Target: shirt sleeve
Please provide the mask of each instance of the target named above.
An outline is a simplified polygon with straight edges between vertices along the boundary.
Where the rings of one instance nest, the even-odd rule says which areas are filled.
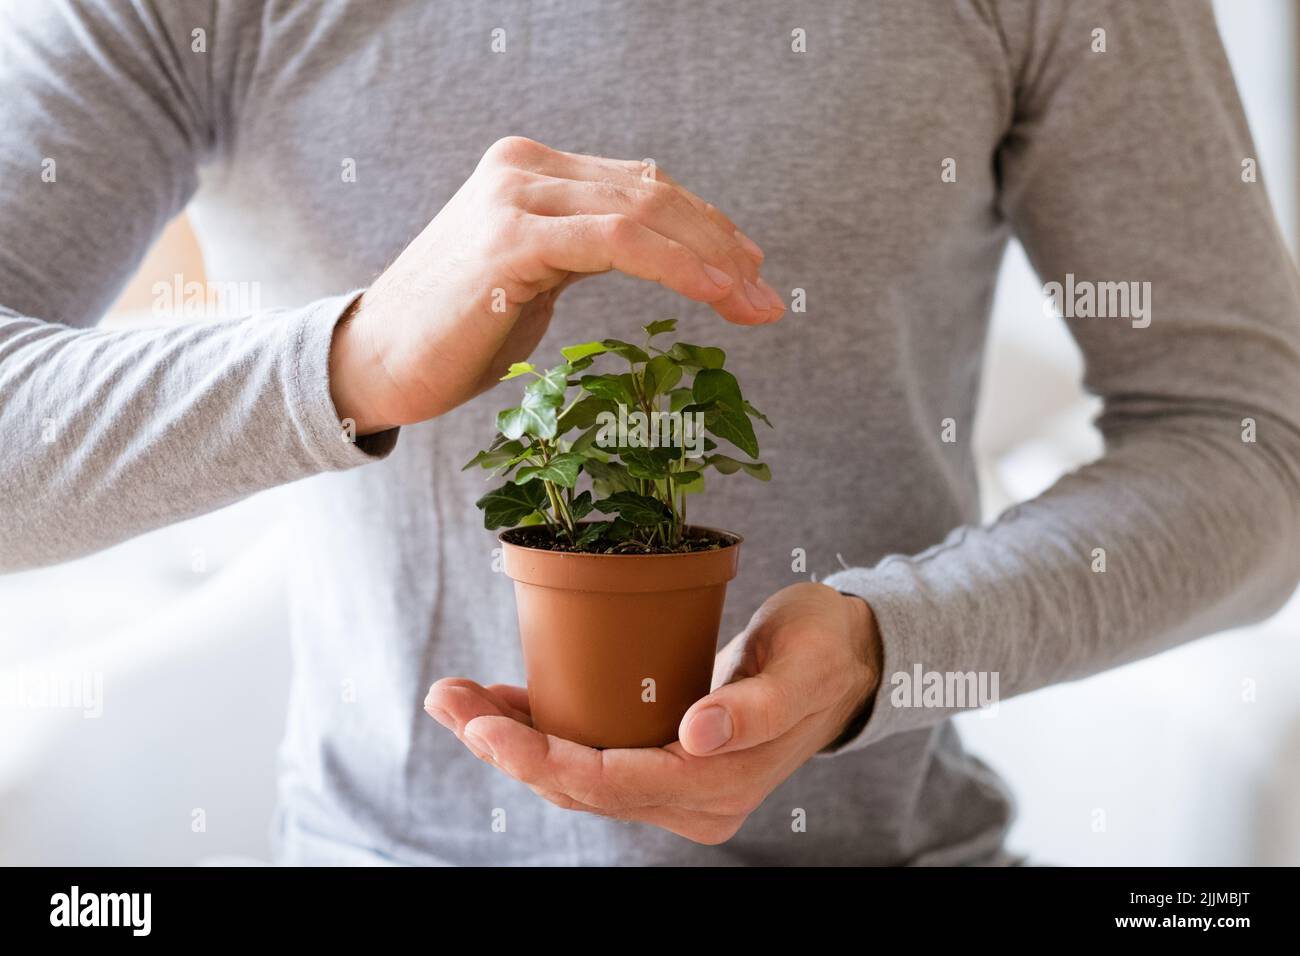
[[[1016,114],[996,157],[1002,210],[1045,283],[1060,283],[1066,322],[1085,355],[1085,387],[1104,401],[1098,424],[1106,443],[1105,455],[985,527],[963,527],[923,554],[889,556],[874,568],[842,571],[825,583],[868,600],[878,620],[884,647],[883,679],[863,724],[833,752],[858,749],[888,736],[939,722],[959,709],[901,692],[919,674],[995,676],[1001,698],[1084,676],[1164,650],[1194,638],[1266,617],[1286,601],[1300,575],[1300,299],[1295,272],[1253,165],[1256,155],[1208,3],[1171,0],[1115,3],[1072,1],[1003,3],[997,10],[1012,68]],[[1081,283],[1146,283],[1148,312],[1095,318]],[[976,686],[968,676],[950,686]]]
[[[270,486],[375,460],[393,448],[396,431],[350,442],[330,398],[328,359],[334,326],[357,293],[230,320],[115,331],[93,329],[164,225],[185,206],[221,132],[212,118],[211,50],[196,52],[192,32],[210,25],[211,2],[158,5],[142,0],[85,2],[0,0],[0,266],[0,573],[66,560],[154,528],[222,506]]]

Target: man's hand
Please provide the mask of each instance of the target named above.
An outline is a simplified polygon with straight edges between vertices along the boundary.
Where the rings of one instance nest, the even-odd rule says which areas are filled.
[[[339,418],[355,420],[360,435],[441,415],[493,385],[513,361],[525,359],[545,333],[559,292],[582,276],[614,270],[656,282],[688,298],[710,304],[724,319],[741,325],[775,321],[785,308],[779,296],[758,276],[763,253],[725,215],[647,164],[560,152],[523,138],[511,137],[495,142],[457,193],[364,295],[336,329],[330,359],[331,392]]]
[[[743,631],[719,653],[715,669],[715,690],[692,706],[681,722],[680,740],[664,748],[596,750],[532,730],[525,689],[499,685],[485,688],[465,679],[442,679],[433,685],[425,702],[426,710],[478,755],[558,806],[627,820],[650,823],[700,843],[715,844],[729,840],[767,795],[813,755],[838,739],[874,694],[881,675],[880,637],[867,602],[810,582],[785,588],[766,601]]]

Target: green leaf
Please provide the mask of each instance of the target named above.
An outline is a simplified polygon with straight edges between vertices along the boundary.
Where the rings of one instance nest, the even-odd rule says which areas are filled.
[[[628,361],[637,364],[648,362],[650,357],[645,351],[635,345],[616,339],[605,339],[600,343],[608,351],[619,355]]]
[[[579,521],[591,512],[594,506],[592,495],[591,491],[584,491],[576,496],[570,504],[570,511],[575,521]]]
[[[516,525],[534,512],[541,510],[546,502],[547,498],[544,485],[539,482],[522,485],[508,483],[481,497],[475,504],[483,510],[485,527],[489,530]]]
[[[513,457],[489,477],[494,477],[498,475],[508,474],[514,467],[524,461],[530,460],[535,453],[534,448],[530,445]]]
[[[487,450],[481,451],[462,467],[462,472],[476,465],[486,469],[494,469],[506,464],[514,457],[522,452],[526,451],[526,447],[520,441],[504,441]]]
[[[565,392],[568,384],[567,377],[572,368],[568,364],[551,369],[528,384],[525,389],[525,405],[529,404],[530,396],[534,404],[546,404],[558,407],[563,405]]]
[[[531,363],[525,362],[517,362],[511,364],[506,374],[501,377],[500,381],[504,381],[537,371]]]
[[[723,406],[719,406],[705,413],[705,424],[707,429],[715,435],[730,442],[753,458],[757,458],[759,451],[757,439],[750,421],[743,411]]]
[[[669,394],[669,406],[671,412],[675,412],[680,411],[687,406],[693,403],[694,399],[692,389],[683,387],[672,390]]]
[[[769,466],[760,462],[744,462],[722,454],[707,456],[705,463],[712,466],[722,474],[733,474],[741,469],[760,481],[768,481],[772,478]]]
[[[704,490],[704,472],[706,465],[704,458],[694,459],[684,459],[681,466],[684,470],[673,474],[679,489],[688,494],[699,493]]]
[[[644,390],[648,400],[655,396],[668,393],[682,378],[682,368],[670,357],[663,355],[659,355],[650,360],[646,366],[644,376]]]
[[[603,513],[617,512],[622,519],[641,527],[656,525],[670,520],[672,516],[665,504],[656,498],[638,494],[630,491],[622,491],[596,503],[595,508]]]
[[[567,361],[571,363],[602,354],[610,350],[603,342],[593,341],[561,348],[561,352]]]
[[[714,434],[731,442],[750,456],[756,458],[759,453],[759,447],[752,423],[746,413],[738,382],[730,373],[720,369],[704,369],[697,374],[693,383],[692,390],[696,405],[705,406],[705,427]]]
[[[592,395],[633,408],[637,406],[633,377],[629,373],[620,375],[594,375],[584,376],[580,381],[581,386]]]
[[[702,369],[719,369],[723,367],[725,360],[725,353],[722,349],[711,347],[702,347],[680,342],[673,345],[668,354],[680,364],[687,367]]]
[[[536,511],[526,516],[517,523],[517,526],[522,527],[540,525],[546,523],[547,519],[546,515],[539,511]]]
[[[642,327],[646,334],[652,338],[657,335],[675,330],[677,325],[677,319],[665,319],[652,322]]]
[[[592,477],[597,496],[602,496],[622,491],[633,491],[637,489],[637,482],[629,475],[625,466],[617,462],[604,462],[594,459],[588,459],[584,466],[586,473]]]
[[[695,377],[692,387],[693,396],[696,404],[705,405],[712,403],[728,405],[743,411],[744,401],[737,381],[732,374],[720,368],[708,368],[700,371]]]
[[[628,474],[635,478],[654,480],[666,477],[669,473],[669,462],[681,457],[681,449],[657,448],[627,448],[620,450],[620,457],[627,468]]]
[[[605,457],[604,450],[594,444],[602,428],[602,425],[592,425],[572,442],[569,451],[581,455],[585,458],[599,455],[602,459]]]
[[[613,542],[625,541],[635,536],[637,532],[637,526],[628,520],[619,517],[609,523],[603,537]]]
[[[770,428],[774,427],[769,419],[760,411],[747,401],[743,403],[744,410],[752,418],[756,418],[765,424]]]
[[[616,412],[616,404],[607,399],[589,395],[576,403],[559,418],[558,425],[558,433],[562,434],[574,428],[583,429],[588,429],[596,423],[597,418],[602,411]]]
[[[544,480],[565,488],[574,487],[579,472],[585,460],[581,454],[565,453],[554,457],[544,465],[520,468],[514,479],[517,484],[526,484],[535,478]]]
[[[573,543],[576,548],[581,549],[586,547],[601,538],[610,529],[610,523],[604,522],[593,522],[583,526]]]
[[[497,419],[497,428],[507,439],[514,440],[526,434],[539,438],[552,439],[556,436],[557,422],[557,409],[549,403],[530,401],[530,396],[525,394],[525,400],[522,406],[505,410],[499,413]]]

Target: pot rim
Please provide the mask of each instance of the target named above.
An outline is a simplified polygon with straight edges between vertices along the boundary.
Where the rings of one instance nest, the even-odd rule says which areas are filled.
[[[497,540],[503,545],[525,551],[534,552],[565,558],[612,559],[637,559],[641,560],[671,558],[680,559],[694,555],[722,553],[737,548],[745,541],[742,535],[722,529],[701,525],[687,525],[688,530],[703,531],[724,536],[732,540],[724,546],[706,551],[689,551],[685,552],[612,554],[570,551],[557,551],[552,549],[535,547],[506,540],[505,536],[518,528],[507,529],[497,534]]]
[[[728,536],[730,543],[714,549],[656,554],[600,554],[549,550],[504,540],[505,531],[498,537],[503,547],[504,571],[517,585],[547,588],[564,591],[639,594],[680,591],[725,586],[738,572],[741,539],[739,535],[704,526],[688,526],[697,529]]]

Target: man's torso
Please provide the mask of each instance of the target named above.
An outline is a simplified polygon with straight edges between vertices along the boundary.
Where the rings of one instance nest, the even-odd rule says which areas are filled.
[[[546,363],[568,343],[631,334],[646,321],[677,315],[683,340],[722,346],[751,399],[777,426],[759,435],[773,481],[719,480],[692,506],[695,520],[744,534],[741,574],[730,588],[721,640],[735,633],[766,596],[793,582],[929,547],[979,514],[970,442],[943,443],[944,419],[969,435],[990,296],[1007,233],[996,212],[995,152],[1011,113],[1010,74],[996,28],[970,2],[763,3],[268,3],[259,18],[227,10],[215,40],[241,46],[217,68],[225,115],[194,211],[212,279],[260,282],[262,305],[293,305],[368,284],[446,202],[494,139],[517,133],[569,151],[652,161],[729,213],[767,252],[766,275],[796,307],[775,327],[737,328],[657,287],[607,275],[568,289],[536,357]],[[440,676],[523,683],[512,595],[474,501],[485,491],[482,474],[459,469],[491,436],[494,413],[514,399],[508,384],[431,423],[405,429],[389,460],[308,480],[294,489],[293,632],[296,667],[281,793],[288,857],[323,860],[334,842],[404,863],[884,863],[981,861],[998,847],[1010,810],[996,777],[963,753],[951,727],[895,736],[861,752],[813,760],[773,793],[729,844],[709,849],[660,831],[560,811],[473,757],[420,710],[426,687]]]

